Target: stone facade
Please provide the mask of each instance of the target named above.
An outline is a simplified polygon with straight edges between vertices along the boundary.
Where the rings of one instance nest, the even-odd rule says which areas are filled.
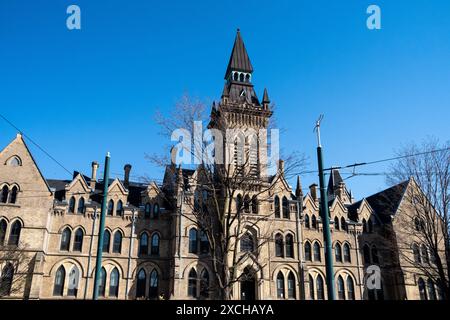
[[[24,281],[19,284],[14,282],[12,286],[21,286],[1,297],[7,299],[91,299],[93,295],[94,272],[99,230],[99,219],[104,183],[97,178],[98,163],[93,162],[90,177],[75,172],[72,180],[47,180],[43,177],[22,136],[17,136],[0,154],[0,239],[3,250],[13,250],[16,246],[25,252],[24,269],[14,264],[14,277],[23,277]],[[100,293],[101,299],[159,299],[163,294],[165,299],[215,299],[214,291],[204,290],[203,286],[214,287],[213,271],[208,261],[208,251],[199,233],[193,238],[194,219],[187,203],[192,200],[192,194],[186,193],[187,185],[199,172],[195,170],[182,170],[168,165],[162,185],[137,183],[129,181],[131,166],[126,164],[124,179],[110,181],[108,188],[108,208],[103,255],[103,267]],[[419,271],[398,257],[398,250],[411,250],[398,245],[397,238],[402,232],[402,213],[409,208],[402,195],[410,189],[417,189],[415,182],[411,180],[355,203],[338,171],[334,170],[329,178],[328,191],[334,255],[334,266],[337,297],[341,299],[419,299]],[[252,227],[253,235],[257,240],[264,237],[265,242],[253,264],[258,266],[253,280],[237,282],[233,289],[233,299],[327,299],[324,244],[317,186],[312,185],[308,194],[303,194],[299,178],[296,190],[292,189],[283,177],[282,161],[277,175],[260,183],[272,186],[264,197],[270,200],[259,205],[257,212],[266,214],[268,218]],[[239,32],[225,77],[227,81],[220,102],[212,109],[212,128],[220,121],[230,127],[237,125],[249,129],[267,128],[271,114],[267,89],[260,104],[251,83],[253,70]],[[380,290],[368,290],[364,284],[368,265],[377,265],[381,268],[382,286]],[[393,190],[399,191],[381,211],[378,200]],[[1,282],[8,282],[7,261],[0,261]],[[238,266],[238,273],[246,272],[246,260]],[[227,141],[226,148],[233,150],[233,141]],[[226,157],[232,157],[232,153],[225,151]],[[246,219],[251,223],[251,213]]]

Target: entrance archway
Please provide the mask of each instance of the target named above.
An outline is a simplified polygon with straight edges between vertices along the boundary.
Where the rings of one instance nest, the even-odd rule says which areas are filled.
[[[255,301],[256,299],[256,281],[255,272],[251,269],[248,267],[246,267],[241,277],[240,285],[241,287],[241,300],[246,301]]]

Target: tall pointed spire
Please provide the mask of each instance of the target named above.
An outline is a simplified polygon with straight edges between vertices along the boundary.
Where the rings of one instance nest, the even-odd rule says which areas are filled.
[[[251,63],[246,49],[239,30],[238,28],[237,32],[232,52],[226,72],[225,79],[228,80],[231,72],[236,71],[248,73],[253,73],[253,68]]]
[[[297,184],[295,194],[297,198],[298,199],[302,197],[303,197],[303,193],[300,179],[300,176],[297,176]]]
[[[263,98],[262,102],[264,103],[268,103],[266,104],[270,103],[270,99],[269,98],[267,89],[265,87],[264,91]]]

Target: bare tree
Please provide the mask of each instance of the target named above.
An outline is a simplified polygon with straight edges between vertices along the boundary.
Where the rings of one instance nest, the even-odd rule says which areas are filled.
[[[388,183],[396,183],[411,179],[416,184],[418,188],[408,188],[404,196],[409,205],[408,210],[404,210],[407,222],[403,231],[409,236],[405,237],[409,243],[409,252],[414,253],[401,255],[412,265],[417,268],[437,285],[441,295],[444,299],[448,299],[450,295],[449,281],[450,275],[449,209],[450,205],[450,142],[441,145],[437,139],[430,138],[420,145],[413,144],[403,148],[397,153],[400,158],[396,164],[392,166],[388,179]]]
[[[0,246],[0,299],[3,298],[16,295],[22,291],[26,282],[28,273],[28,260],[25,248],[21,246],[12,246],[7,245],[3,246]]]
[[[266,263],[262,258],[261,252],[271,237],[267,221],[272,214],[271,210],[259,210],[273,200],[273,196],[279,181],[283,179],[288,180],[306,164],[305,157],[294,154],[288,156],[274,169],[272,176],[261,169],[265,164],[258,163],[260,154],[256,153],[263,138],[258,131],[250,138],[244,133],[238,143],[229,141],[229,137],[219,138],[217,134],[211,139],[201,139],[180,148],[170,148],[171,159],[157,154],[147,156],[150,161],[165,167],[171,162],[172,173],[183,186],[176,196],[184,196],[183,204],[186,210],[180,213],[197,225],[203,236],[207,238],[209,249],[209,262],[213,271],[216,288],[212,290],[217,292],[218,298],[226,300],[232,299],[232,288],[237,281],[247,281],[246,277],[253,277],[252,272],[239,272],[244,262],[246,266],[250,265],[256,272]],[[168,118],[157,112],[156,121],[161,127],[161,135],[169,139],[176,130],[185,129],[191,136],[195,135],[194,121],[201,121],[206,118],[205,104],[184,96]],[[229,129],[246,130],[243,126],[232,124],[222,115],[215,114],[216,109],[213,104],[213,110],[208,127],[222,133]],[[193,159],[192,174],[184,177],[182,168],[173,164],[181,152]],[[284,203],[278,207],[288,214],[290,204]],[[271,124],[265,123],[260,126],[268,129]],[[260,230],[257,235],[251,232],[256,229]],[[269,119],[271,114],[270,109],[266,111]],[[234,161],[222,161],[230,158]]]

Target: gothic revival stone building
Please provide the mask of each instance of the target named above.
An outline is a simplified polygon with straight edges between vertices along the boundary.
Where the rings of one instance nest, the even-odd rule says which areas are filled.
[[[20,250],[25,256],[19,261],[0,260],[0,297],[7,299],[92,299],[95,262],[99,229],[98,215],[100,211],[104,183],[96,176],[100,164],[93,162],[90,177],[76,171],[71,180],[48,180],[43,175],[20,134],[0,152],[0,250]],[[208,243],[189,218],[189,206],[183,206],[190,181],[198,174],[198,170],[181,170],[168,165],[162,185],[130,182],[131,165],[125,165],[124,180],[115,179],[109,183],[100,295],[103,299],[157,299],[162,294],[169,299],[215,299],[214,278],[208,259]],[[333,170],[328,185],[328,192],[334,253],[336,293],[339,299],[419,299],[427,289],[428,297],[437,296],[433,282],[424,287],[427,280],[419,271],[400,257],[399,251],[413,255],[413,250],[398,245],[397,239],[402,235],[402,227],[397,223],[408,204],[402,196],[410,189],[417,189],[415,182],[410,180],[357,202],[353,199],[338,171]],[[308,194],[303,194],[299,178],[294,191],[283,177],[283,162],[279,162],[278,178],[261,179],[261,186],[274,184],[266,196],[271,200],[259,205],[254,201],[248,215],[265,213],[269,217],[249,230],[250,236],[241,250],[254,245],[263,234],[268,238],[252,265],[257,267],[249,270],[246,260],[238,266],[238,272],[252,274],[233,286],[233,299],[327,299],[325,273],[324,245],[317,187],[312,185]],[[253,129],[266,128],[271,115],[268,91],[264,90],[262,102],[258,99],[252,83],[253,68],[241,37],[238,31],[225,77],[226,82],[220,102],[213,107],[210,126],[214,127],[218,122]],[[378,265],[381,269],[382,285],[379,289],[367,290],[364,279],[368,265]],[[233,141],[226,141],[226,147],[233,150]],[[261,173],[265,169],[260,166],[254,170]],[[226,158],[233,156],[225,151]]]

